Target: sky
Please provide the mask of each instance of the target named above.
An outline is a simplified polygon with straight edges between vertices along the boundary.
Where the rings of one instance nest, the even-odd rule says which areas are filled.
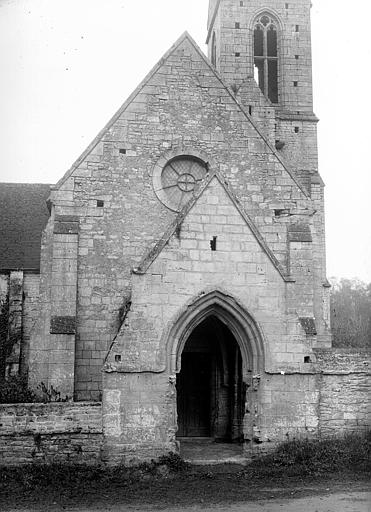
[[[166,51],[186,29],[205,52],[208,0],[0,0],[0,182],[56,183]],[[313,0],[312,15],[313,66],[315,114],[319,117],[319,144],[320,172],[326,184],[327,269],[329,277],[357,278],[371,283],[371,159],[368,152],[371,141],[371,46],[369,36],[371,7],[368,0]]]

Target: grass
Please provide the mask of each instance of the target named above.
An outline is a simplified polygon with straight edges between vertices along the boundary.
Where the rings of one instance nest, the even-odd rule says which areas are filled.
[[[319,475],[325,473],[348,470],[363,473],[371,472],[371,431],[363,435],[355,434],[350,434],[340,437],[318,440],[309,439],[288,441],[280,445],[274,452],[255,461],[246,469],[249,473],[253,472],[262,476],[274,476],[277,472],[291,476]]]
[[[147,463],[135,468],[119,467],[112,468],[101,466],[94,467],[53,465],[49,466],[37,465],[18,468],[0,468],[0,502],[9,506],[13,503],[41,503],[44,508],[53,503],[66,503],[70,505],[86,504],[90,499],[92,503],[106,501],[110,503],[158,503],[167,504],[184,503],[191,504],[207,499],[210,503],[223,502],[234,502],[243,499],[256,499],[256,495],[261,498],[263,487],[280,487],[283,491],[317,480],[315,487],[326,481],[336,480],[342,483],[347,480],[363,482],[368,479],[371,473],[370,453],[371,437],[370,433],[366,435],[349,435],[341,438],[320,440],[294,440],[283,443],[272,453],[253,461],[246,467],[233,466],[213,467],[193,467],[187,464],[176,454],[171,454],[158,460]]]

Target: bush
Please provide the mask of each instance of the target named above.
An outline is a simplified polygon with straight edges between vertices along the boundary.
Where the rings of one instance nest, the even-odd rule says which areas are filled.
[[[27,379],[18,375],[14,376],[11,376],[6,380],[0,384],[0,403],[6,404],[23,403],[30,403],[35,402],[39,400],[35,392],[29,389],[28,386]]]
[[[371,432],[363,435],[357,434],[348,434],[341,437],[318,440],[294,440],[288,441],[282,444],[272,453],[254,462],[250,467],[267,474],[271,474],[286,473],[286,475],[314,475],[329,472],[338,472],[343,470],[347,470],[367,472],[371,471]]]
[[[47,388],[43,382],[37,386],[37,391],[31,390],[28,386],[27,378],[17,375],[13,375],[6,379],[4,382],[0,383],[0,403],[5,404],[30,403],[40,403],[63,402],[71,401],[68,396],[63,397],[60,392],[56,391],[53,387]]]
[[[171,452],[168,455],[160,457],[156,464],[161,466],[163,465],[167,466],[170,471],[173,472],[180,472],[186,470],[189,466],[189,464],[184,461],[178,454]]]
[[[10,484],[19,486],[24,489],[51,488],[55,490],[62,489],[83,488],[91,486],[107,486],[118,484],[123,487],[150,480],[165,479],[190,467],[180,456],[173,452],[156,460],[133,467],[118,466],[112,467],[101,465],[94,466],[59,464],[37,464],[20,467],[0,467],[0,494],[1,486],[6,487]]]

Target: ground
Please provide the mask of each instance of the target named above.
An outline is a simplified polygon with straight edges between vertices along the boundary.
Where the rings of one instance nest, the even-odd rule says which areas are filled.
[[[43,511],[98,512],[150,511],[154,510],[188,512],[201,510],[210,512],[371,512],[371,495],[368,491],[369,487],[369,475],[363,473],[359,475],[350,472],[307,477],[280,477],[276,475],[271,479],[250,479],[248,474],[240,467],[228,465],[215,467],[195,467],[179,473],[170,473],[164,468],[159,467],[154,475],[143,474],[139,479],[137,474],[131,478],[122,480],[121,474],[116,480],[111,478],[110,482],[96,481],[93,474],[90,481],[65,484],[54,481],[42,486],[32,484],[19,486],[16,482],[8,482],[2,486],[0,496],[0,509],[4,512],[39,512]]]
[[[195,512],[201,510],[204,512],[274,512],[278,511],[291,512],[370,512],[370,505],[371,493],[363,492],[354,492],[335,494],[331,494],[319,497],[309,497],[298,499],[272,499],[259,502],[247,502],[236,504],[213,505],[209,508],[206,504],[195,505],[188,507],[171,507],[157,509],[166,512]],[[94,506],[87,508],[83,507],[65,508],[63,509],[68,512],[90,512],[102,510],[114,512],[122,512],[151,511],[158,508],[151,505],[143,507],[135,507],[123,505],[113,505],[103,508]],[[30,509],[25,510],[15,509],[19,512],[29,512]],[[39,508],[40,511],[44,509]]]
[[[197,505],[185,506],[180,506],[174,505],[167,507],[152,505],[143,505],[101,504],[91,505],[87,507],[83,504],[71,507],[55,503],[46,509],[42,506],[38,505],[26,508],[5,508],[2,510],[22,512],[53,510],[63,510],[67,512],[96,512],[100,511],[113,512],[143,512],[157,510],[164,512],[196,512],[200,510],[204,512],[320,512],[370,512],[371,508],[371,493],[360,490],[343,493],[330,493],[320,496],[307,496],[304,498],[275,498],[267,500],[255,501],[245,501],[240,503],[216,504],[209,506],[205,503],[201,503]]]

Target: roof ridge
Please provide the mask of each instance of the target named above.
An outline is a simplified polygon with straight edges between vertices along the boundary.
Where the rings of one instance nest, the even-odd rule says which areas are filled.
[[[49,186],[49,187],[53,186],[53,184],[45,183],[37,183],[19,182],[0,182],[0,186],[5,185],[12,185],[12,186],[16,185],[31,186],[45,186],[45,187]]]

